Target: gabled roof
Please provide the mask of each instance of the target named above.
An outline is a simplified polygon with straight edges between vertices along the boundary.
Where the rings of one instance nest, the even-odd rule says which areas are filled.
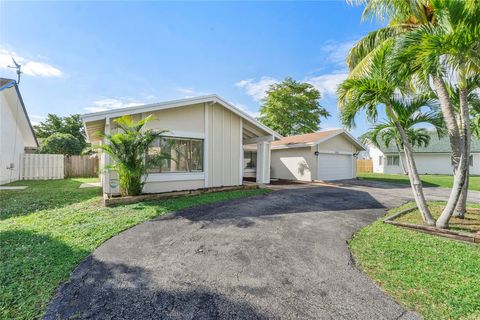
[[[0,91],[4,90],[5,89],[9,88],[15,85],[16,83],[16,81],[12,79],[2,78],[0,78]]]
[[[330,129],[317,132],[299,135],[289,136],[283,138],[277,141],[274,141],[271,143],[272,149],[279,149],[300,147],[313,146],[322,143],[335,137],[339,135],[343,135],[355,145],[356,145],[359,150],[365,150],[364,146],[359,142],[347,131],[341,128],[335,129]]]
[[[137,106],[98,112],[85,114],[81,116],[83,123],[101,120],[107,117],[119,117],[123,115],[157,111],[167,109],[202,103],[206,103],[210,102],[217,103],[223,106],[244,119],[262,129],[273,136],[276,139],[282,139],[281,135],[263,124],[251,116],[226,101],[217,95],[210,95],[184,99],[163,102]]]
[[[427,147],[423,147],[415,146],[413,149],[414,152],[419,153],[451,153],[452,151],[450,146],[450,142],[448,136],[444,136],[439,139],[437,134],[431,131],[430,136],[430,142]],[[379,141],[380,149],[383,153],[398,153],[395,143],[391,143],[387,148],[383,142],[384,141]],[[480,140],[472,136],[471,145],[471,152],[477,153],[480,152]]]
[[[0,78],[0,92],[6,91],[7,98],[9,95],[11,100],[12,97],[10,92],[4,90],[15,90],[16,100],[17,98],[21,106],[23,111],[24,117],[23,125],[20,127],[23,133],[28,135],[30,132],[33,137],[30,141],[33,145],[25,145],[28,147],[38,147],[39,145],[32,126],[22,97],[16,81],[12,79]],[[17,122],[17,127],[21,122]]]

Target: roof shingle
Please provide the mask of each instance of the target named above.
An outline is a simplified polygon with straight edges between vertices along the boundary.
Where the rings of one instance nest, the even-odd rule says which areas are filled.
[[[287,145],[302,144],[313,143],[318,141],[335,135],[342,131],[342,129],[331,129],[333,130],[328,130],[300,135],[288,136],[276,141],[274,141],[270,144],[273,146],[280,146]]]
[[[414,152],[421,153],[451,153],[452,151],[449,140],[448,136],[445,136],[439,139],[435,133],[430,133],[430,142],[427,147],[423,147],[416,146],[413,148]],[[397,149],[394,143],[390,143],[390,144],[387,148],[383,142],[384,141],[379,141],[380,146],[380,150],[384,153],[398,153]],[[472,136],[471,147],[471,152],[480,152],[480,140]]]

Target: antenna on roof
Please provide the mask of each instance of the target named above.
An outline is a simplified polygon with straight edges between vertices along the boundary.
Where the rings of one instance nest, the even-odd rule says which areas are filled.
[[[17,63],[13,57],[12,56],[12,61],[13,59],[14,66],[8,66],[9,68],[16,69],[17,77],[17,86],[20,82],[20,78],[22,73],[21,70],[21,65]]]

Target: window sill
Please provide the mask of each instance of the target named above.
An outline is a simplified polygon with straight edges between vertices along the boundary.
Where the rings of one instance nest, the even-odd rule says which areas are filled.
[[[175,181],[198,180],[204,180],[205,178],[205,173],[203,172],[174,172],[172,173],[152,173],[148,175],[146,182],[162,182]]]

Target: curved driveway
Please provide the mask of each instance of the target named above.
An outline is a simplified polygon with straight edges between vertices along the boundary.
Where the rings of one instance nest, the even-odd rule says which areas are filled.
[[[416,315],[408,312],[379,290],[353,263],[346,243],[357,229],[370,223],[385,213],[387,207],[396,206],[410,199],[410,188],[351,181],[342,187],[328,186],[299,186],[269,194],[193,208],[144,223],[122,233],[103,244],[74,271],[70,282],[62,286],[50,304],[46,315],[46,319],[198,319],[416,319]],[[431,199],[440,199],[449,193],[441,189],[429,189],[428,193]]]

